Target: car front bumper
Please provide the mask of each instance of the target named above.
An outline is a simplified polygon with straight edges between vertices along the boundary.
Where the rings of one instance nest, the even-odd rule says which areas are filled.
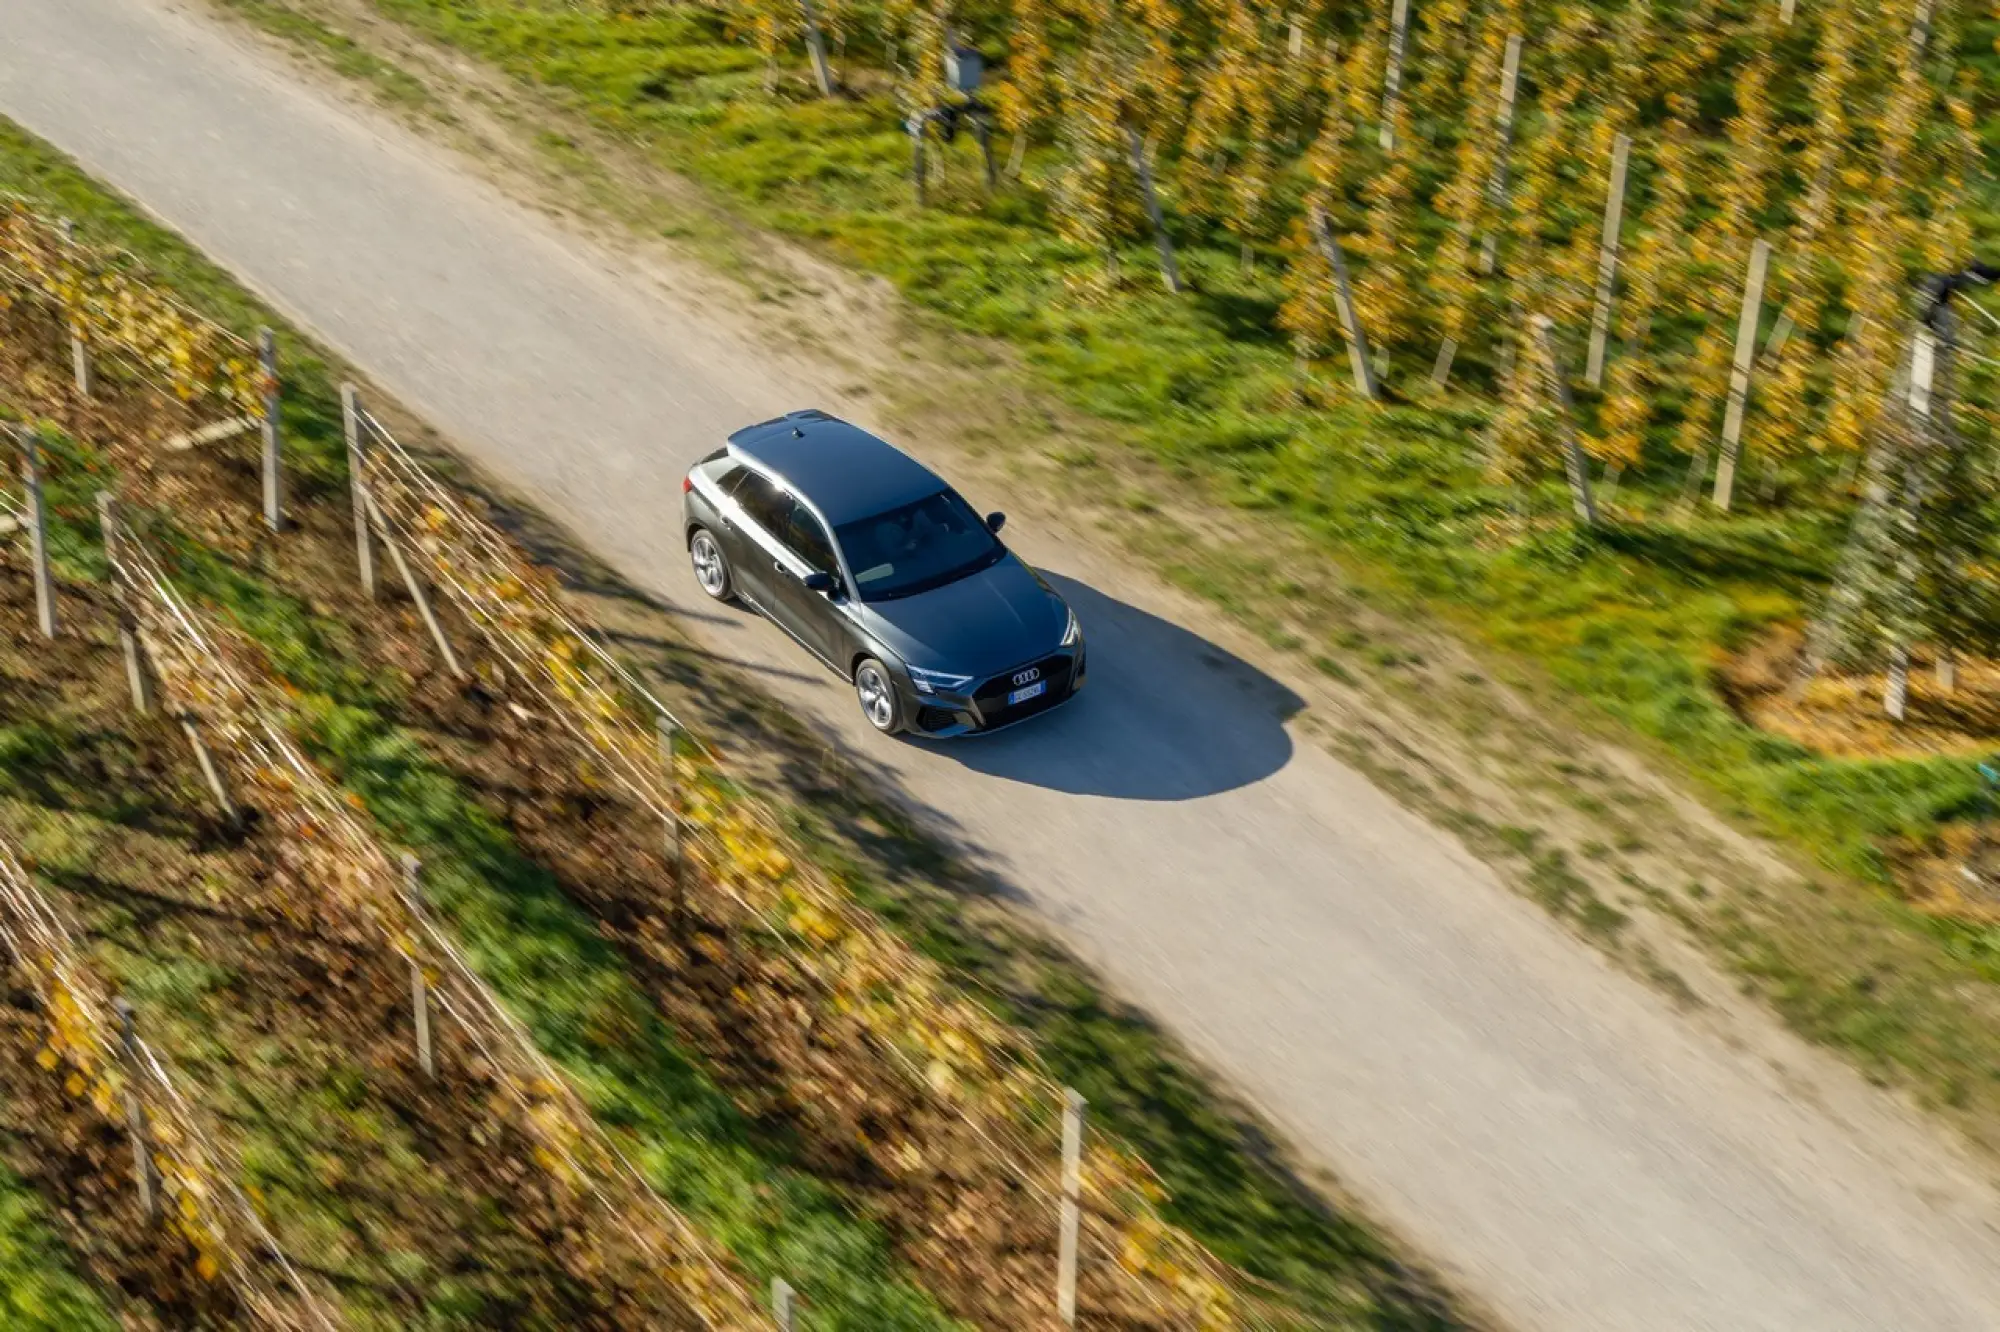
[[[1045,713],[1070,700],[1086,681],[1086,659],[1082,646],[1060,649],[1037,660],[993,675],[965,694],[922,694],[905,680],[899,679],[911,735],[939,739],[989,733],[1010,727]],[[1038,697],[1016,705],[1007,702],[1014,675],[1029,669],[1036,670],[1049,687]]]

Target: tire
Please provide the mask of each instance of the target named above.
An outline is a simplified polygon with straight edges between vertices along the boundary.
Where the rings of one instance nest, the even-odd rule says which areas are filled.
[[[875,729],[886,735],[894,735],[903,729],[904,723],[902,704],[888,668],[871,656],[863,660],[856,668],[854,680],[858,699],[864,716]]]
[[[690,555],[697,581],[705,593],[715,600],[727,602],[733,598],[733,577],[726,557],[717,539],[706,528],[696,527],[689,541]]]

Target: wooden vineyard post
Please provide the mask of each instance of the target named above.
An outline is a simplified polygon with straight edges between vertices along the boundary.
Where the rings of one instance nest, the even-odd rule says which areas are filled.
[[[182,712],[179,722],[194,754],[199,768],[225,820],[233,825],[239,822],[239,811],[231,796],[220,768],[202,735],[196,716],[190,712]]]
[[[1726,513],[1731,506],[1735,473],[1740,453],[1741,436],[1751,382],[1751,374],[1769,255],[1769,244],[1761,238],[1753,242],[1741,309],[1712,502]]]
[[[155,1169],[151,1156],[150,1137],[145,1111],[136,1089],[142,1075],[142,1065],[135,1028],[135,1014],[131,1005],[122,998],[114,1000],[114,1009],[119,1025],[121,1048],[127,1070],[125,1101],[128,1128],[134,1159],[134,1177],[141,1209],[149,1223],[159,1220],[159,1202]]]
[[[1346,338],[1356,389],[1368,400],[1379,400],[1380,393],[1370,359],[1367,338],[1354,302],[1342,251],[1323,209],[1316,206],[1310,211],[1309,220],[1315,241],[1334,274],[1337,313]]]
[[[80,397],[89,398],[94,395],[95,383],[94,364],[87,344],[81,334],[79,327],[71,321],[70,348],[75,389]],[[75,237],[74,222],[64,217],[59,224],[62,239],[71,258],[75,258]]]
[[[1125,131],[1130,162],[1137,176],[1147,214],[1151,223],[1163,281],[1168,293],[1181,294],[1183,288],[1173,244],[1167,233],[1142,138],[1136,130],[1128,126]]]
[[[47,530],[47,514],[40,462],[39,447],[34,430],[18,426],[16,435],[22,454],[22,472],[27,498],[27,520],[31,541],[31,553],[38,627],[44,638],[53,639],[57,633],[57,618]]]
[[[1515,109],[1523,39],[1518,33],[1507,39],[1501,79],[1499,115],[1496,130],[1495,158],[1486,188],[1486,203],[1491,216],[1498,218],[1504,204],[1513,121]],[[1480,275],[1491,275],[1496,266],[1499,234],[1497,226],[1482,239],[1479,263]]]
[[[1587,525],[1597,525],[1598,515],[1589,480],[1588,460],[1582,449],[1575,430],[1574,407],[1553,336],[1552,323],[1546,315],[1536,315],[1532,321],[1532,330],[1538,341],[1551,381],[1549,391],[1557,398],[1563,439],[1564,467],[1576,517]]]
[[[1787,27],[1791,24],[1795,16],[1796,0],[1781,0],[1780,9],[1780,22]]]
[[[1594,390],[1602,385],[1619,250],[1623,205],[1628,171],[1630,140],[1628,135],[1620,132],[1614,140],[1610,182],[1604,219],[1586,370],[1586,381]]]
[[[1391,37],[1386,69],[1382,113],[1378,142],[1383,151],[1391,151],[1395,146],[1395,120],[1401,93],[1401,84],[1406,46],[1409,0],[1394,0],[1392,12]]]
[[[143,714],[151,712],[156,702],[152,677],[138,636],[136,621],[129,607],[129,598],[124,581],[119,574],[119,522],[114,495],[107,491],[96,494],[102,539],[107,560],[112,569],[112,583],[117,604],[120,643],[128,683],[135,711]]]
[[[771,1286],[771,1300],[774,1319],[778,1332],[796,1332],[795,1291],[783,1278],[773,1278]]]
[[[831,97],[833,93],[833,81],[828,60],[823,32],[812,0],[798,0],[805,28],[806,39],[814,70],[815,79],[822,97]]]
[[[410,972],[411,998],[416,1052],[419,1069],[426,1079],[436,1079],[436,1068],[429,1000],[429,987],[421,963],[412,953],[408,958]],[[422,912],[421,862],[413,855],[405,853],[401,860],[406,894],[413,914]]]
[[[387,522],[372,494],[364,489],[362,499],[377,530],[384,548],[416,605],[420,615],[431,635],[449,672],[457,679],[466,679],[466,674],[450,644],[433,610],[429,599],[394,539]]]
[[[377,597],[374,551],[366,502],[365,449],[364,427],[356,387],[350,383],[343,383],[340,391],[350,483],[359,582],[364,593],[371,601]]]
[[[1059,1316],[1066,1327],[1075,1327],[1077,1322],[1077,1292],[1081,1210],[1081,1153],[1085,1099],[1073,1089],[1065,1089],[1062,1125],[1062,1164],[1059,1224],[1058,1287],[1057,1299]]]
[[[283,485],[279,435],[280,415],[280,385],[277,369],[275,334],[269,327],[260,329],[258,343],[263,392],[261,416],[263,506],[266,527],[273,532],[279,531],[282,525]]]

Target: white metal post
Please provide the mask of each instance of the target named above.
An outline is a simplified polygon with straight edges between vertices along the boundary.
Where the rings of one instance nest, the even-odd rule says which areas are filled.
[[[341,387],[343,423],[349,471],[359,581],[364,594],[372,601],[377,593],[374,551],[366,502],[365,431],[357,390],[352,383],[344,383]]]
[[[427,981],[420,960],[413,954],[408,956],[414,1029],[418,1065],[425,1079],[435,1079],[436,1071]],[[406,895],[414,913],[422,910],[421,862],[413,855],[405,853],[401,859]]]
[[[118,620],[121,651],[135,711],[148,714],[156,704],[153,682],[138,635],[136,622],[130,610],[128,591],[120,571],[121,556],[120,525],[115,497],[109,491],[100,491],[97,496],[101,535],[107,561],[111,565],[114,597],[118,605]]]
[[[275,335],[270,328],[259,330],[259,357],[263,386],[261,430],[262,454],[263,508],[267,528],[275,533],[282,525],[283,489],[279,436],[280,390],[277,368]]]
[[[1308,216],[1315,240],[1334,275],[1337,313],[1346,339],[1356,390],[1372,402],[1381,396],[1370,358],[1368,341],[1354,301],[1342,250],[1324,211],[1315,206]]]
[[[150,1223],[159,1218],[159,1201],[150,1146],[150,1137],[145,1110],[137,1092],[142,1066],[132,1006],[121,998],[114,1000],[114,1010],[119,1023],[121,1046],[127,1066],[128,1082],[125,1098],[129,1133],[134,1159],[134,1174],[141,1210]]]
[[[1512,127],[1515,109],[1523,39],[1518,33],[1508,36],[1501,78],[1500,107],[1496,133],[1495,159],[1487,182],[1486,201],[1490,215],[1498,219],[1505,197]],[[1490,275],[1496,267],[1498,243],[1497,222],[1494,230],[1489,230],[1482,243],[1478,269],[1482,275]]]
[[[1599,263],[1586,370],[1586,381],[1594,390],[1602,384],[1619,252],[1623,205],[1628,171],[1630,140],[1628,135],[1620,132],[1614,140],[1611,174],[1601,240]]]
[[[1400,99],[1401,83],[1406,46],[1409,0],[1393,0],[1391,35],[1385,78],[1382,116],[1378,140],[1380,146],[1385,152],[1395,148],[1395,125]]]
[[[1753,242],[1741,308],[1721,444],[1721,452],[1711,501],[1726,513],[1731,507],[1734,477],[1740,453],[1741,436],[1751,383],[1751,376],[1770,248],[1767,242],[1760,238]]]
[[[72,320],[70,346],[74,383],[79,396],[86,398],[94,396],[95,382],[94,365],[88,345],[80,334],[78,326]],[[75,259],[75,234],[73,221],[64,217],[59,224],[61,235],[71,259]]]
[[[57,633],[57,618],[47,530],[47,511],[44,494],[38,442],[34,430],[20,426],[15,433],[22,451],[22,470],[27,497],[32,563],[38,627],[44,638],[53,639]]]
[[[1066,1326],[1075,1327],[1077,1320],[1078,1257],[1080,1235],[1081,1155],[1085,1099],[1073,1089],[1065,1089],[1062,1128],[1062,1163],[1058,1268],[1058,1314]]]

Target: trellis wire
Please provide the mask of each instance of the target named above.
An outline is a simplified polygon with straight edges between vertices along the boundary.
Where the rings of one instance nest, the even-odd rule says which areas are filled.
[[[261,357],[259,347],[181,300],[173,291],[152,281],[149,268],[139,257],[119,247],[74,242],[68,224],[53,221],[36,211],[32,200],[0,190],[0,217],[12,216],[56,243],[77,271],[84,272],[83,256],[99,271],[115,271],[184,321],[191,329],[220,340],[222,352],[257,367],[261,388],[250,400],[238,402],[217,381],[199,382],[189,379],[186,391],[160,374],[141,349],[114,335],[87,344],[76,341],[72,332],[73,354],[81,347],[86,366],[95,364],[92,349],[107,354],[154,391],[190,406],[197,400],[224,400],[249,413],[252,421],[265,422],[275,406],[268,358]],[[68,315],[62,299],[31,273],[13,265],[0,253],[0,276],[35,300]],[[277,472],[267,458],[265,487],[270,487]]]
[[[175,401],[187,402],[170,382],[163,380],[143,358],[121,344],[115,342],[101,348],[112,359],[156,392]],[[9,279],[33,298],[59,308],[59,304],[53,296],[40,288],[32,278],[0,260],[0,276]],[[238,342],[236,335],[219,325],[204,321],[207,326]],[[176,304],[177,309],[185,314],[185,308]]]
[[[255,355],[255,344],[211,318],[180,298],[171,288],[153,281],[150,267],[145,260],[127,248],[93,241],[84,247],[95,257],[116,261],[129,277],[146,285],[150,293],[192,322],[215,332],[247,354]],[[16,193],[0,189],[0,207],[13,206],[43,230],[60,235],[60,224],[48,218],[37,210],[35,201]],[[21,273],[0,260],[0,270],[34,289],[32,276]]]
[[[432,961],[457,984],[434,990],[439,1007],[451,1015],[495,1071],[525,1064],[528,1074],[496,1078],[533,1124],[535,1107],[522,1084],[544,1087],[567,1114],[576,1135],[613,1162],[629,1202],[653,1211],[718,1290],[745,1312],[732,1320],[716,1323],[699,1292],[674,1287],[707,1327],[764,1327],[747,1292],[709,1250],[690,1224],[651,1187],[626,1155],[603,1132],[570,1085],[536,1047],[525,1028],[492,993],[471,964],[410,897],[385,853],[260,705],[258,691],[233,668],[138,537],[128,532],[120,542],[112,571],[141,593],[140,603],[156,611],[149,619],[177,639],[185,669],[206,673],[212,724],[252,766],[284,773],[305,814],[328,835],[328,840],[377,886],[376,896],[364,905],[372,910],[382,905],[380,884],[394,883],[387,896],[402,907],[401,934],[392,933],[395,948],[409,960],[424,964],[409,936],[422,940]],[[594,1176],[603,1172],[586,1165],[562,1143],[542,1141],[592,1200],[648,1258],[670,1271],[675,1259],[639,1229]],[[153,634],[147,646],[157,665],[167,646]]]
[[[675,802],[633,750],[598,740],[575,715],[579,708],[537,680],[547,672],[540,651],[500,623],[497,595],[468,585],[457,573],[467,554],[511,576],[522,560],[488,521],[474,516],[372,413],[357,408],[359,426],[369,434],[371,446],[361,451],[364,467],[438,510],[459,536],[452,558],[430,548],[439,543],[437,529],[396,515],[396,496],[385,489],[374,508],[385,524],[401,521],[410,547],[425,552],[438,583],[502,661],[576,743],[608,764],[617,782],[646,809],[662,818],[680,819]],[[519,598],[532,602],[533,609],[591,655],[636,699],[670,721],[720,774],[728,775],[720,756],[541,588],[523,584]],[[991,1116],[974,1117],[961,1103],[945,1101],[955,1116],[994,1152],[994,1158],[1054,1213],[1061,1196],[1021,1160],[1055,1162],[1055,1153],[1016,1135],[996,1133]],[[719,875],[710,879],[770,935],[808,980],[823,987],[827,982],[793,942],[790,933]],[[994,1022],[1003,1039],[994,1048],[1039,1083],[1051,1108],[1061,1104],[1062,1090],[1031,1050]],[[1244,1281],[1189,1239],[1185,1240],[1212,1281],[1242,1301]],[[622,715],[622,701],[601,682],[581,675],[576,683],[601,702],[602,716]],[[929,1086],[922,1070],[894,1042],[874,1037],[879,1047],[899,1063],[918,1088]],[[783,827],[774,810],[754,795],[744,794],[742,804],[770,830]],[[1102,1234],[1088,1233],[1089,1243],[1120,1272],[1120,1249]],[[1183,1314],[1149,1282],[1139,1286],[1156,1308],[1170,1315]],[[728,854],[718,834],[695,825],[694,840]],[[933,979],[894,948],[900,974]],[[845,912],[845,903],[828,903]]]
[[[249,1199],[213,1163],[222,1157],[182,1093],[166,1059],[138,1036],[131,1045],[148,1080],[165,1099],[175,1134],[174,1155],[184,1158],[211,1187],[211,1197],[225,1204],[232,1219],[253,1237],[277,1266],[309,1317],[294,1317],[285,1311],[286,1300],[250,1274],[249,1265],[218,1229],[209,1228],[224,1245],[228,1261],[225,1271],[247,1309],[272,1328],[335,1331],[340,1325],[312,1293]],[[78,932],[64,920],[62,911],[37,888],[4,839],[0,837],[0,907],[6,908],[0,932],[17,964],[25,970],[44,970],[82,1015],[101,1062],[109,1067],[120,1060],[102,1035],[109,1025],[95,994],[96,988],[73,940]]]

